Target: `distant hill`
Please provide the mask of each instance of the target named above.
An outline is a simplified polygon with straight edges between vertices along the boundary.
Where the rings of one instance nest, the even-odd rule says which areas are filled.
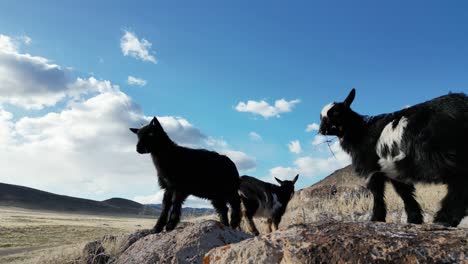
[[[158,215],[161,210],[129,200],[120,198],[114,198],[103,201],[98,201],[55,194],[27,187],[15,185],[0,183],[0,206],[9,206],[28,209],[53,211],[58,212],[78,213],[104,215]]]
[[[102,201],[98,201],[55,194],[27,187],[9,184],[0,183],[0,206],[7,206],[37,210],[44,210],[57,212],[76,213],[104,215],[119,215],[156,216],[160,214],[161,210],[161,204],[150,204],[146,205],[126,199],[120,198],[113,198]],[[209,208],[198,208],[184,207],[182,210],[184,215],[189,216],[200,216],[214,213],[214,210]]]
[[[211,208],[199,208],[185,207],[182,209],[182,213],[186,216],[196,216],[207,215],[215,213],[215,210]],[[147,206],[150,206],[158,210],[160,210],[162,209],[162,205],[160,204],[147,204]]]
[[[299,191],[297,191],[303,195],[312,196],[324,196],[333,195],[338,192],[342,193],[357,192],[362,192],[366,193],[368,191],[365,187],[365,179],[361,177],[356,176],[354,169],[351,165],[345,167],[337,170],[331,174],[320,181],[309,187]]]

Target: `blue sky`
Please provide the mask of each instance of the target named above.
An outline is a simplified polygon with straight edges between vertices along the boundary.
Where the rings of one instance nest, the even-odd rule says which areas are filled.
[[[309,186],[349,160],[343,155],[334,160],[325,144],[313,145],[321,140],[316,137],[316,131],[305,132],[307,125],[318,122],[320,109],[328,102],[343,99],[352,87],[358,89],[354,109],[363,114],[375,114],[392,111],[450,92],[468,92],[468,4],[463,1],[393,1],[384,3],[373,1],[287,1],[165,1],[42,1],[1,1],[0,6],[0,34],[9,38],[3,42],[14,43],[14,48],[0,65],[0,81],[0,105],[10,149],[4,146],[0,167],[10,167],[0,171],[0,181],[30,186],[60,193],[95,199],[117,196],[143,201],[155,201],[160,198],[149,159],[132,152],[118,153],[113,167],[113,142],[119,141],[123,149],[137,141],[133,136],[119,131],[113,134],[95,124],[115,124],[115,129],[137,124],[153,115],[168,117],[167,121],[185,145],[210,148],[235,155],[244,164],[242,172],[267,180],[273,176],[292,178],[297,171],[301,175],[298,188]],[[58,64],[57,74],[25,70],[31,58],[16,64],[7,59],[12,53],[47,59],[46,65]],[[122,40],[127,31],[141,43],[148,42],[146,59],[124,55]],[[250,112],[238,111],[240,102],[265,101],[270,107],[281,98],[285,100],[288,110],[284,112],[274,107],[265,118],[257,104],[247,108]],[[47,95],[38,106],[31,108],[31,102],[19,102],[39,93],[31,83],[24,85],[25,80],[39,81]],[[27,170],[16,170],[14,164],[23,164],[30,161],[20,155],[25,152],[31,153],[34,176]],[[42,154],[55,148],[58,158],[48,164]],[[147,81],[145,86],[127,84],[129,75]],[[70,138],[60,138],[60,133],[77,132],[77,126],[84,131]],[[99,114],[87,115],[89,110],[110,113],[105,120],[99,120]],[[87,166],[88,170],[74,172],[72,182],[67,182],[67,173]],[[291,141],[299,141],[300,153],[296,146],[293,154],[288,147]],[[94,170],[110,175],[101,180],[98,175],[88,176]],[[112,105],[111,98],[119,98],[126,103]],[[87,153],[94,153],[92,161],[84,162]],[[15,161],[8,160],[14,151],[19,151]],[[100,89],[106,80],[111,88]],[[101,150],[95,142],[106,142]],[[77,84],[77,77],[85,81],[81,86]],[[100,185],[109,185],[113,188],[95,188]],[[82,88],[79,96],[70,95]],[[262,138],[249,136],[253,131]],[[132,164],[118,169],[126,161]]]

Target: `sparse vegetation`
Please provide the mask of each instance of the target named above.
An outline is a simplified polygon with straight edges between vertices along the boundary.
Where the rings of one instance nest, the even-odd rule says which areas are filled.
[[[121,234],[130,233],[138,229],[151,228],[154,223],[154,218],[131,218],[104,216],[62,214],[36,211],[5,207],[0,207],[0,263],[50,263],[63,263],[74,260],[74,256],[79,255],[85,243],[93,240],[102,238],[105,234],[111,234],[116,235]]]
[[[372,196],[365,194],[351,198],[345,193],[338,193],[334,195],[316,196],[304,194],[300,198],[291,200],[281,226],[286,226],[292,224],[309,223],[327,219],[333,219],[341,221],[364,221],[370,219],[370,214],[373,205]],[[432,221],[432,217],[439,208],[440,201],[445,195],[447,191],[445,185],[416,185],[416,198],[424,211],[425,221]],[[390,185],[386,185],[386,196],[388,215],[387,222],[400,223],[406,223],[406,216],[403,203],[401,199]],[[301,196],[301,193],[296,194]]]
[[[63,214],[7,207],[0,207],[0,263],[36,263],[55,264],[74,263],[82,255],[82,251],[86,243],[103,237],[110,234],[116,239],[105,239],[102,243],[110,257],[117,257],[121,252],[125,236],[139,229],[151,229],[154,224],[154,217],[148,218],[133,218],[118,216],[102,216],[67,214]],[[218,218],[214,215],[196,217],[189,215],[184,215],[184,219],[193,222],[198,222]]]

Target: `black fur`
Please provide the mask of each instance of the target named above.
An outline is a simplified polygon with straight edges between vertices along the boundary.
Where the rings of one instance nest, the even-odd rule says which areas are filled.
[[[282,181],[276,178],[275,178],[281,186],[279,186],[264,182],[253,177],[244,175],[241,178],[240,188],[239,193],[245,210],[244,212],[244,216],[247,220],[252,233],[259,236],[259,233],[253,221],[253,217],[263,208],[269,210],[269,215],[264,215],[267,219],[267,227],[270,233],[272,229],[276,230],[286,209],[288,203],[294,193],[294,185],[298,178],[298,174],[292,181]],[[275,202],[279,202],[281,206],[275,205]]]
[[[231,227],[237,228],[240,222],[240,199],[238,194],[239,182],[239,175],[235,164],[227,157],[214,152],[201,149],[193,149],[179,146],[171,140],[155,117],[149,124],[139,129],[131,128],[130,130],[138,135],[137,152],[141,154],[150,153],[158,174],[158,180],[160,188],[165,190],[161,213],[153,232],[160,233],[165,226],[167,231],[173,230],[180,220],[181,208],[184,201],[190,195],[211,200],[214,207],[219,215],[221,223],[228,226],[228,203],[231,208]]]
[[[369,117],[362,116],[354,112],[350,107],[355,95],[354,88],[344,102],[336,103],[327,111],[326,116],[321,116],[320,134],[329,135],[334,135],[339,137],[342,148],[351,156],[354,167],[358,174],[368,178],[368,187],[374,195],[374,208],[372,220],[377,221],[385,221],[384,182],[390,181],[398,194],[402,197],[408,217],[408,223],[422,223],[423,219],[420,206],[414,198],[414,182],[435,183],[448,184],[448,193],[442,202],[442,207],[435,217],[435,222],[450,226],[457,226],[468,210],[468,97],[463,93],[445,95],[417,105],[412,106],[396,112]],[[396,129],[401,122],[407,121],[400,144],[381,144],[382,150],[378,154],[376,147],[383,130],[388,124],[392,124],[392,129]],[[393,172],[378,162],[383,158],[397,158],[400,152],[406,155],[400,160],[395,160]]]

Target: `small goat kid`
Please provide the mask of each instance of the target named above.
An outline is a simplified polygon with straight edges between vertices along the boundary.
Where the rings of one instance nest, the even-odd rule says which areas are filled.
[[[339,137],[342,148],[351,156],[354,167],[357,173],[367,178],[367,185],[374,197],[372,221],[385,221],[386,215],[386,207],[384,199],[384,187],[386,181],[390,181],[404,202],[409,222],[419,224],[423,222],[423,218],[420,206],[414,197],[414,182],[447,184],[448,192],[441,205],[441,209],[437,213],[433,221],[448,226],[457,226],[466,214],[468,206],[468,97],[464,94],[450,94],[392,113],[369,117],[365,117],[356,113],[350,108],[355,96],[355,89],[352,90],[343,102],[329,104],[322,109],[321,116],[320,133],[324,135],[333,135]]]
[[[235,164],[227,157],[214,152],[201,149],[193,149],[179,146],[170,139],[155,116],[149,124],[139,129],[130,127],[131,131],[138,135],[139,140],[136,147],[137,152],[141,154],[150,153],[158,175],[158,181],[161,188],[165,190],[162,205],[162,211],[153,231],[158,234],[165,226],[167,231],[173,230],[180,220],[181,208],[184,201],[190,195],[211,200],[213,206],[219,215],[221,222],[228,227],[228,208],[226,202],[231,206],[231,227],[237,228],[240,222],[240,199],[238,194],[239,182],[239,175]]]
[[[267,225],[268,231],[277,230],[282,217],[285,212],[288,203],[294,193],[294,185],[297,180],[299,175],[296,175],[292,181],[287,180],[283,181],[276,178],[275,179],[281,185],[279,186],[264,182],[253,177],[244,175],[241,178],[240,188],[239,192],[244,209],[244,215],[253,234],[259,235],[259,231],[257,229],[253,220],[253,217],[263,217],[267,218]]]

